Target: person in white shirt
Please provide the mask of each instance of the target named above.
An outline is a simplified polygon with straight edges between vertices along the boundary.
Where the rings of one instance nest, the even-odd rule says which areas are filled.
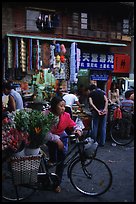
[[[64,99],[66,103],[65,107],[65,111],[69,113],[72,119],[72,108],[73,104],[77,104],[78,106],[82,106],[81,105],[77,96],[76,95],[76,91],[71,91],[70,93],[66,93],[63,97],[63,99]]]
[[[17,110],[23,109],[24,108],[23,103],[22,96],[19,94],[21,93],[19,93],[13,89],[12,82],[7,82],[3,83],[3,92],[5,95],[9,95],[8,107],[8,111],[11,112]]]

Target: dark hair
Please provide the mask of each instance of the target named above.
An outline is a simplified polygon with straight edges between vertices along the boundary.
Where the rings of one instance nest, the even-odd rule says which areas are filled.
[[[90,92],[91,91],[97,88],[98,87],[94,84],[91,84],[89,87]]]
[[[125,98],[128,99],[131,95],[132,94],[135,92],[133,90],[129,90],[125,92]]]
[[[118,88],[117,82],[113,81],[112,81],[110,89],[111,91],[112,92]]]
[[[74,89],[69,92],[72,94],[77,94],[78,91],[75,89]]]
[[[62,97],[58,96],[54,96],[56,97],[53,97],[50,103],[51,107],[51,111],[54,113],[56,113],[56,109],[58,104],[62,101],[65,101]]]
[[[13,87],[13,83],[10,81],[5,81],[7,82],[3,82],[2,86],[3,90],[6,89],[11,90]]]

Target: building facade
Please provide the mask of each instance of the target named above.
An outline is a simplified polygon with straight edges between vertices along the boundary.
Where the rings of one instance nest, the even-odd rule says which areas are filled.
[[[134,7],[133,2],[126,4],[122,2],[96,2],[70,3],[40,2],[3,2],[2,7],[2,38],[3,42],[2,51],[2,57],[3,79],[11,79],[18,83],[19,83],[23,80],[30,80],[31,77],[41,69],[51,71],[58,84],[65,84],[67,87],[76,83],[79,85],[83,84],[87,87],[92,80],[97,81],[98,86],[108,92],[111,83],[114,78],[122,87],[123,80],[121,79],[128,78],[130,74],[134,75],[133,50],[133,26],[134,18],[133,11]],[[50,84],[50,80],[46,81]]]

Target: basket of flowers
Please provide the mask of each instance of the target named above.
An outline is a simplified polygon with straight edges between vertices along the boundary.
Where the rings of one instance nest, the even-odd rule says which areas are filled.
[[[9,161],[10,161],[11,170],[12,170],[13,181],[15,185],[22,184],[28,184],[26,183],[32,184],[36,182],[37,182],[37,175],[40,163],[41,158],[41,154],[38,153],[40,152],[35,153],[34,149],[41,149],[39,148],[44,142],[44,138],[45,140],[46,135],[51,128],[55,121],[54,116],[50,111],[47,115],[43,112],[37,110],[27,109],[23,109],[8,114],[7,118],[3,119],[2,124],[2,156],[5,151],[7,157],[5,158],[10,157]],[[30,150],[34,150],[31,153]],[[21,155],[20,153],[21,150]]]
[[[21,152],[24,148],[24,146],[28,144],[29,142],[28,138],[29,136],[28,132],[25,129],[24,131],[17,129],[15,123],[14,119],[15,113],[9,113],[7,117],[2,120],[2,155],[4,159],[6,156],[10,156],[17,152]]]
[[[14,112],[10,113],[9,113],[7,118],[3,119],[2,124],[2,150],[7,150],[13,153],[14,153],[20,150],[20,148],[30,148],[32,149],[39,148],[44,142],[46,135],[51,128],[54,122],[54,115],[50,112],[47,114],[37,110],[27,109],[21,109],[23,110],[18,110]]]

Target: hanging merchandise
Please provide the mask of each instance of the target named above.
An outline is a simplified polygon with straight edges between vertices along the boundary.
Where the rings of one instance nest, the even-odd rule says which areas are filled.
[[[64,79],[68,81],[70,78],[70,63],[68,59],[65,61],[65,76],[67,77]]]
[[[61,52],[62,55],[66,53],[66,49],[64,45],[65,44],[61,44],[60,46]]]
[[[36,22],[37,28],[41,31],[42,31],[44,26],[43,23],[43,14],[41,13],[37,19]]]
[[[21,40],[21,44],[20,57],[20,67],[22,68],[22,72],[25,72],[26,70],[26,45],[22,37]]]
[[[62,62],[58,63],[61,65],[59,67],[55,67],[55,78],[58,79],[65,79],[66,78],[65,69],[65,63],[60,63]]]
[[[51,16],[52,22],[52,27],[55,28],[59,26],[60,18],[58,14],[54,14]]]
[[[32,56],[33,58],[32,53],[33,43],[31,38],[30,41],[30,68],[32,71]]]
[[[63,63],[65,63],[66,60],[64,56],[62,56],[64,55],[60,56],[60,61]]]
[[[15,38],[15,53],[14,64],[14,68],[19,68],[18,57],[18,38]]]
[[[60,53],[61,49],[60,51],[60,44],[58,43],[56,44],[55,45],[55,53]]]
[[[5,39],[2,43],[2,60],[3,58],[2,62],[3,74],[3,78],[5,81],[6,76],[5,72],[6,66],[6,50]]]
[[[57,55],[56,58],[56,62],[59,63],[60,61],[60,55]]]
[[[80,63],[81,54],[81,51],[78,47],[77,50],[77,62],[76,73],[80,72],[79,71]]]
[[[12,68],[13,64],[13,59],[12,61],[13,58],[13,54],[12,45],[12,41],[8,36],[8,68]]]
[[[28,44],[28,70],[32,70],[32,39],[29,39]]]
[[[42,59],[43,65],[44,68],[48,68],[50,64],[50,45],[47,43],[43,43],[42,46],[42,53],[41,51],[42,55]]]
[[[54,60],[55,54],[54,56],[55,45],[50,45],[50,66],[54,67],[53,66],[54,64]]]
[[[47,31],[54,29],[54,28],[59,26],[59,20],[60,22],[59,17],[57,14],[54,14],[50,13],[50,14],[45,12],[41,12],[36,21],[36,25],[39,30],[45,32],[43,31],[49,30]]]
[[[36,40],[36,46],[37,44],[36,49],[37,47],[36,52],[36,69],[39,70],[39,40]]]
[[[70,50],[71,48],[70,53],[70,82],[75,82],[76,80],[76,68],[77,64],[76,60],[77,56],[77,45],[75,42],[71,44],[71,47]]]

